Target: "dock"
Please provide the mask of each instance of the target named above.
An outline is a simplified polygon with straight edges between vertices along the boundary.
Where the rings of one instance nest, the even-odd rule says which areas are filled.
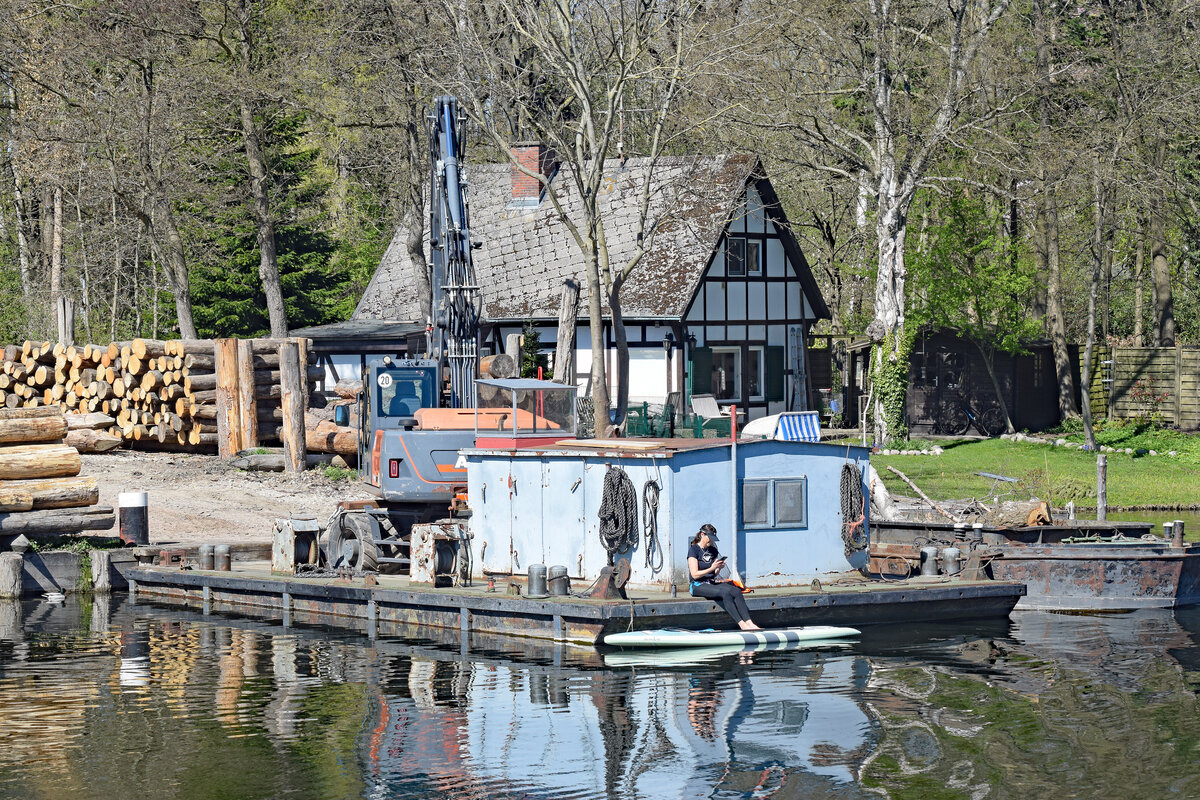
[[[297,618],[379,634],[380,630],[416,625],[596,646],[610,632],[669,627],[700,628],[730,628],[733,623],[715,602],[682,594],[675,598],[664,592],[629,590],[628,599],[598,600],[574,595],[540,598],[508,593],[508,584],[439,588],[412,584],[407,576],[382,575],[351,578],[310,578],[271,574],[268,563],[247,562],[234,571],[219,572],[142,566],[126,571],[131,599],[200,609],[203,613],[229,612],[276,620],[289,627]],[[1007,616],[1025,592],[1024,583],[986,580],[976,581],[942,578],[896,582],[867,580],[852,572],[843,579],[822,585],[761,588],[745,597],[755,621],[764,627],[815,625],[867,625]]]

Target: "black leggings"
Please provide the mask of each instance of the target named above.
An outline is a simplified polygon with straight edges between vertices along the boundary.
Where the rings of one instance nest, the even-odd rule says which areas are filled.
[[[691,590],[692,595],[716,600],[735,621],[740,622],[750,620],[750,613],[744,599],[741,589],[732,583],[727,582],[723,583],[694,583]]]

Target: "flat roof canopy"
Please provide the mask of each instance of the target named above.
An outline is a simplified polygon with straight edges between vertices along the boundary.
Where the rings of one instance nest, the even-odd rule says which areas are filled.
[[[512,378],[510,379],[477,379],[475,383],[500,388],[514,390],[539,390],[562,391],[578,391],[576,386],[549,381],[530,378]]]

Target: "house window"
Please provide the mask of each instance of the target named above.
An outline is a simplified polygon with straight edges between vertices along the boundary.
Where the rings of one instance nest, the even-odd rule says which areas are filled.
[[[745,480],[742,485],[742,526],[749,529],[794,528],[807,528],[807,478],[792,478],[772,480]]]
[[[743,237],[729,236],[726,241],[726,272],[727,276],[740,277],[748,275],[761,275],[762,271],[761,254],[761,242],[757,240],[751,240]]]
[[[739,400],[741,396],[740,386],[741,364],[741,348],[729,348],[713,347],[712,352],[712,362],[711,393],[716,400]]]
[[[749,400],[763,401],[764,393],[763,389],[764,363],[764,346],[749,346],[748,351],[748,357],[746,366],[747,372],[746,376],[749,395]]]
[[[1032,354],[1033,370],[1033,388],[1042,388],[1045,382],[1043,378],[1044,363],[1043,359],[1045,354],[1041,351],[1034,351]]]

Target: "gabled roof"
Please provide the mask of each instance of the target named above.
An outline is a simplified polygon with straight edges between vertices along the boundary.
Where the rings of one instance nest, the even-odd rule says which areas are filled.
[[[649,220],[657,224],[651,248],[626,281],[621,293],[623,315],[629,319],[682,319],[728,223],[740,210],[746,186],[752,182],[765,187],[764,200],[775,200],[757,157],[745,154],[660,158],[652,179]],[[547,198],[537,208],[512,204],[509,164],[470,165],[466,170],[472,240],[480,245],[474,252],[474,264],[482,294],[485,320],[557,319],[563,280],[572,277],[582,289],[580,317],[586,317],[586,282],[584,261],[574,240]],[[633,158],[622,164],[614,158],[605,163],[606,187],[600,200],[611,264],[616,271],[637,251],[636,225],[648,159]],[[354,319],[424,320],[428,312],[419,306],[413,269],[401,232],[393,239],[356,310]],[[570,219],[582,219],[582,204],[566,165],[552,180]],[[793,238],[789,250],[814,308],[829,313]]]

